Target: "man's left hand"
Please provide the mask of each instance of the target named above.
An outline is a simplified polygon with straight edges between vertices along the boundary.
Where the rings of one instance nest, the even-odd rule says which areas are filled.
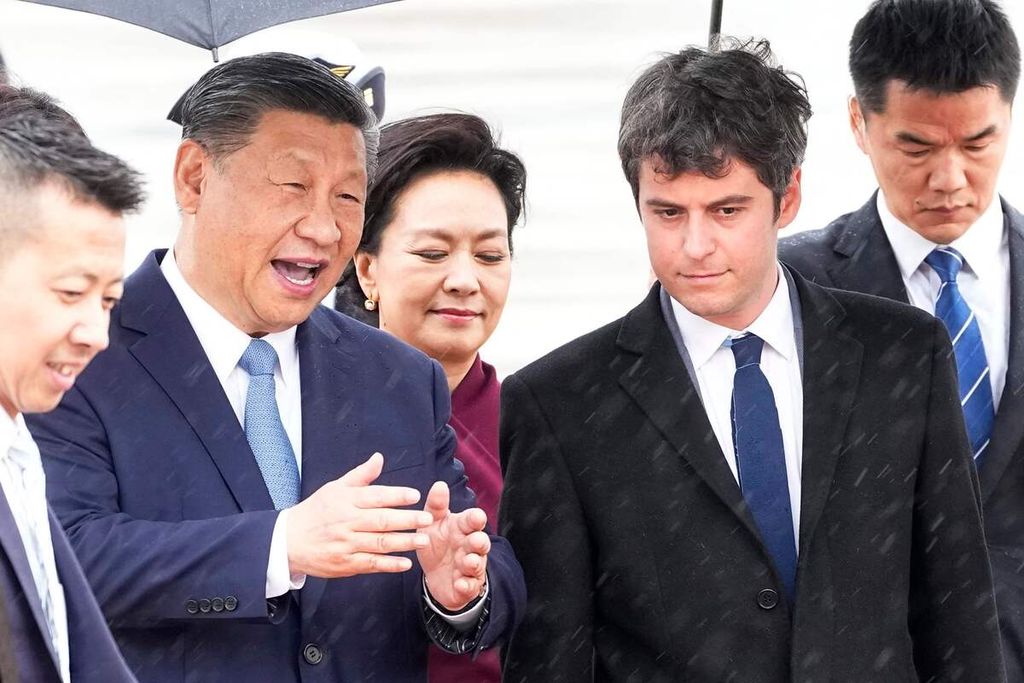
[[[446,482],[436,482],[428,493],[424,509],[433,516],[432,525],[417,530],[429,536],[430,542],[426,547],[417,550],[417,557],[422,568],[429,593],[434,602],[450,612],[459,612],[482,594],[486,579],[487,556],[491,547],[490,538],[484,531],[487,520],[486,512],[478,508],[470,508],[459,513],[452,513],[449,508],[450,494]]]

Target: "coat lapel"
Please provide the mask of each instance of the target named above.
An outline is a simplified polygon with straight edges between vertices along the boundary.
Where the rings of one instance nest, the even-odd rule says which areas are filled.
[[[248,511],[273,509],[273,503],[261,473],[236,416],[184,312],[160,271],[159,262],[165,251],[151,253],[126,284],[120,320],[122,326],[141,332],[143,336],[129,346],[128,350],[149,373],[173,402],[201,441],[216,465],[241,510]]]
[[[1024,433],[1024,420],[1019,419],[1024,412],[1024,216],[1003,200],[1002,205],[1005,229],[1008,236],[1010,267],[1010,295],[1008,364],[1005,384],[993,429],[990,451],[986,454],[979,470],[979,476],[983,502],[987,500],[999,481],[1019,447]]]
[[[643,303],[631,312],[624,321],[617,340],[618,345],[628,354],[625,359],[626,368],[619,377],[619,383],[667,440],[761,544],[760,537],[737,483],[725,459],[698,393],[680,356],[660,310],[659,297],[660,285],[656,285]]]
[[[839,263],[829,269],[829,276],[832,284],[835,288],[875,295],[909,304],[909,298],[892,249],[878,216],[876,204],[877,192],[866,204],[849,217],[842,233],[836,240],[834,250],[845,258]]]
[[[804,354],[803,373],[803,435],[801,485],[800,556],[804,557],[828,499],[837,462],[842,452],[850,411],[856,396],[864,348],[858,341],[841,333],[841,322],[846,315],[842,307],[824,288],[813,285],[794,273],[794,279],[801,304]]]
[[[3,490],[0,488],[0,547],[8,559],[29,605],[41,636],[57,668],[58,659],[49,635],[49,628],[41,605],[23,541]]]
[[[353,350],[358,342],[329,321],[327,312],[318,308],[297,330],[296,341],[299,351],[302,398],[302,499],[306,498],[325,484],[360,464],[370,454],[358,452],[358,425],[362,424],[367,406],[356,397],[368,395],[364,390],[362,374],[356,372]],[[308,577],[301,594],[303,620],[312,619],[326,586],[326,579]]]

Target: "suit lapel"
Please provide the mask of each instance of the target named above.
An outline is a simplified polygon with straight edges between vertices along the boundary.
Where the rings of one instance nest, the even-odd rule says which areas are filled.
[[[4,492],[0,488],[0,546],[13,568],[17,580],[20,584],[39,630],[41,637],[50,653],[55,666],[59,671],[58,659],[49,635],[49,628],[38,594],[22,538]]]
[[[356,398],[366,394],[362,390],[362,375],[355,371],[355,361],[352,350],[357,342],[349,338],[327,319],[327,312],[318,308],[297,330],[296,341],[299,351],[302,394],[302,498],[306,498],[325,484],[360,464],[370,453],[358,453],[357,426],[362,423],[367,406]],[[308,577],[301,594],[303,620],[312,619],[327,583],[324,579]]]
[[[699,396],[680,356],[660,310],[659,298],[660,286],[656,285],[643,303],[631,312],[625,319],[617,341],[620,347],[629,354],[625,356],[626,368],[619,377],[619,383],[666,439],[761,544],[760,537],[735,479],[725,459]]]
[[[837,253],[845,257],[841,262],[829,269],[830,281],[835,288],[875,295],[909,304],[909,298],[892,249],[878,216],[876,204],[877,192],[866,204],[849,217],[843,232],[837,239],[834,248]]]
[[[273,504],[261,473],[236,416],[185,314],[159,269],[159,260],[165,252],[154,252],[128,281],[121,309],[121,324],[144,334],[127,349],[149,373],[173,402],[205,447],[242,511],[273,509]]]
[[[826,290],[811,284],[794,274],[794,279],[801,304],[804,352],[803,377],[803,433],[801,487],[800,553],[803,558],[828,499],[837,462],[843,449],[845,435],[860,376],[863,348],[859,342],[841,333],[841,322],[845,315],[843,308]]]
[[[1024,420],[1019,419],[1024,411],[1024,217],[1007,203],[1002,201],[1005,229],[1008,236],[1010,267],[1010,285],[1009,340],[1007,374],[993,429],[990,451],[986,454],[979,470],[983,503],[994,490],[1017,450],[1024,435]]]

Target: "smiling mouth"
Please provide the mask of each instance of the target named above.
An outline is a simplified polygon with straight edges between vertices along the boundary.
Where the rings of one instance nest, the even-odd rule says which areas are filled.
[[[313,283],[323,268],[323,264],[315,262],[296,262],[276,259],[271,262],[273,267],[280,275],[293,284],[300,286],[307,286]]]
[[[63,377],[70,378],[76,374],[76,366],[64,363],[47,363],[47,366]]]

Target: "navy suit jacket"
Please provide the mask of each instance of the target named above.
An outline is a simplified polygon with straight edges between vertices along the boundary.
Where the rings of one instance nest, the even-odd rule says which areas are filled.
[[[0,602],[3,606],[2,632],[0,678],[5,683],[59,683],[61,679],[55,654],[46,629],[46,621],[37,593],[24,545],[6,497],[0,490]],[[62,529],[51,514],[50,529],[59,577],[64,590],[68,621],[72,680],[76,683],[129,683],[135,680],[118,651],[107,625]]]
[[[1024,283],[1024,217],[1004,200],[1000,200],[1008,242],[1010,266],[1010,329],[1006,383],[997,412],[991,442],[979,471],[986,537],[988,542],[1008,676],[1009,681],[1024,683]],[[876,194],[858,210],[840,217],[823,229],[793,235],[780,241],[778,256],[805,277],[825,286],[870,294],[906,303],[909,299],[896,259],[877,212]]]
[[[339,681],[396,683],[425,681],[428,634],[437,623],[424,617],[421,570],[415,562],[413,571],[327,580],[308,577],[303,590],[267,601],[265,587],[270,541],[277,514],[242,429],[184,313],[158,267],[164,252],[154,252],[126,282],[124,298],[111,317],[111,346],[88,367],[54,413],[31,420],[30,426],[43,454],[50,497],[131,668],[146,683],[197,681]],[[321,306],[296,331],[302,387],[302,498],[380,451],[386,457],[380,484],[416,487],[424,497],[435,480],[448,481],[456,512],[474,504],[461,464],[453,458],[454,436],[449,426],[450,395],[439,365],[394,338]],[[506,639],[517,622],[525,596],[521,570],[505,540],[492,535],[487,615],[460,644],[476,651]]]

